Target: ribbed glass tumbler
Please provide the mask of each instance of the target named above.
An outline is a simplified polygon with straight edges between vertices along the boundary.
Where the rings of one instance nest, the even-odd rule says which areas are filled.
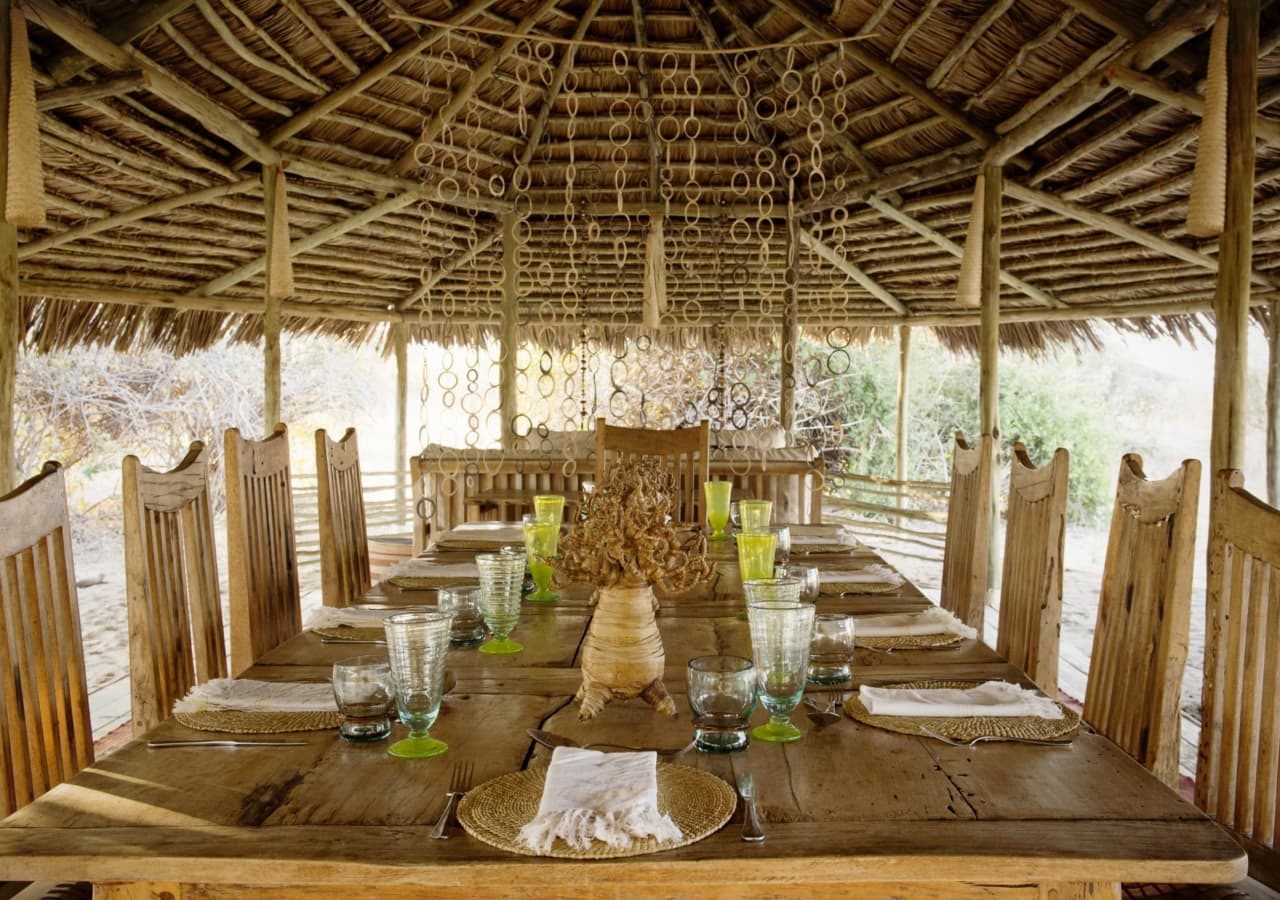
[[[447,751],[447,744],[429,736],[429,730],[436,720],[443,694],[446,658],[450,642],[452,614],[432,611],[401,613],[389,616],[384,621],[392,678],[395,687],[396,705],[401,721],[409,728],[409,737],[390,745],[388,753],[403,758],[426,758],[440,755]]]
[[[522,651],[524,646],[508,637],[519,621],[522,590],[526,565],[526,554],[504,551],[497,553],[481,553],[476,556],[481,591],[479,600],[481,612],[492,635],[491,639],[480,645],[480,652],[490,654],[510,654]]]
[[[745,586],[748,593],[747,611],[760,701],[770,714],[770,721],[752,730],[751,735],[760,741],[785,742],[799,740],[804,734],[790,722],[789,715],[802,700],[806,679],[816,606],[798,601],[800,582],[796,579],[784,578],[749,582]],[[789,595],[794,599],[781,599]]]

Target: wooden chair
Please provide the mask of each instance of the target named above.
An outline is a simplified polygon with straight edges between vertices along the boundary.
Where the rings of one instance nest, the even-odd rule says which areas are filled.
[[[1114,741],[1169,786],[1177,789],[1180,721],[1180,686],[1188,650],[1195,535],[1201,464],[1188,459],[1166,479],[1152,482],[1145,477],[1140,455],[1126,453],[1121,462],[1104,568],[1083,718],[1100,733]]]
[[[708,421],[703,420],[698,426],[666,430],[638,429],[609,426],[603,418],[598,418],[596,435],[596,480],[603,482],[609,466],[648,456],[663,457],[677,479],[679,498],[672,511],[673,520],[684,523],[698,523],[702,521],[703,483],[709,479],[710,433]]]
[[[133,732],[138,736],[167,718],[176,700],[180,699],[196,684],[227,675],[227,669],[205,444],[194,441],[184,459],[168,473],[145,468],[133,454],[123,460],[123,497],[126,581],[130,642],[130,671]]]
[[[989,561],[989,531],[992,511],[991,474],[994,457],[993,438],[983,434],[975,445],[969,444],[961,433],[957,433],[951,477],[951,486],[945,540],[940,605],[982,633]]]
[[[1013,444],[997,638],[997,651],[1007,660],[1024,671],[1048,696],[1056,698],[1062,601],[1063,554],[1068,486],[1069,453],[1057,448],[1050,462],[1037,469],[1021,443]]]
[[[1241,472],[1222,469],[1214,478],[1211,495],[1202,726],[1200,732],[1195,798],[1197,805],[1225,827],[1249,854],[1251,876],[1274,889],[1280,889],[1277,802],[1280,790],[1280,512],[1244,490]]]
[[[323,428],[315,432],[318,509],[323,601],[326,606],[344,607],[358,602],[371,586],[368,543],[360,471],[356,430],[349,427],[339,442],[332,441]]]
[[[301,618],[287,426],[280,423],[264,441],[246,440],[233,428],[225,433],[228,568],[229,574],[231,642],[231,671],[234,676],[249,668],[260,656],[301,631]]]
[[[0,499],[0,637],[0,816],[7,815],[79,772],[93,761],[93,746],[63,469],[58,463],[48,462],[40,473]]]

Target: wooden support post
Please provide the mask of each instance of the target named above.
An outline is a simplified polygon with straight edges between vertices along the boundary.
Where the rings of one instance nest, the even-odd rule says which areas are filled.
[[[906,482],[908,473],[909,401],[909,381],[911,329],[907,326],[898,326],[899,348],[899,362],[897,392],[897,405],[895,439],[895,479],[899,482]],[[900,484],[898,489],[897,504],[901,508],[906,504],[906,487]],[[897,516],[895,520],[900,528],[907,524],[907,520]]]
[[[0,496],[12,490],[18,484],[15,450],[15,393],[16,369],[21,337],[16,226],[0,220]],[[7,121],[9,93],[10,0],[0,0],[0,115]],[[0,210],[2,210],[7,189],[7,144],[0,140]]]
[[[264,421],[265,433],[269,435],[281,418],[281,358],[280,337],[282,301],[272,297],[270,267],[265,280],[265,305],[263,321],[264,343]],[[266,258],[271,258],[275,230],[273,226],[276,213],[276,180],[280,171],[278,165],[263,166],[264,224],[266,236]]]
[[[403,521],[409,521],[409,512],[406,507],[406,487],[409,482],[407,428],[408,375],[408,325],[402,321],[392,325],[392,335],[396,367],[395,439],[393,468],[396,480],[395,497],[397,515]]]
[[[1245,385],[1252,260],[1252,222],[1254,186],[1259,0],[1230,0],[1228,17],[1227,62],[1227,175],[1225,221],[1220,243],[1219,264],[1215,302],[1215,371],[1210,458],[1212,474],[1223,468],[1243,468],[1245,453]]]
[[[517,216],[513,212],[502,216],[502,295],[500,337],[500,376],[499,406],[501,429],[501,447],[512,450],[516,436],[513,430],[514,420],[518,413],[518,402],[515,379],[516,375],[516,358],[518,350],[518,321],[519,279],[516,238]]]
[[[999,480],[995,475],[999,459],[999,380],[998,376],[1000,301],[1001,212],[1003,188],[1003,172],[1000,166],[985,165],[983,169],[984,178],[979,352],[980,358],[980,374],[979,395],[981,433],[991,435],[994,457],[992,461],[990,530],[988,547],[989,561],[987,576],[987,606],[991,605],[998,590],[1001,573],[997,487]]]
[[[1269,350],[1266,410],[1266,461],[1268,502],[1273,506],[1280,506],[1280,301],[1272,303],[1269,310],[1268,344]]]
[[[794,205],[794,181],[790,181],[788,187],[788,204],[786,256],[787,261],[785,279],[781,342],[780,383],[780,424],[785,433],[788,446],[794,444],[796,372],[796,361],[798,338],[798,308],[800,229]]]

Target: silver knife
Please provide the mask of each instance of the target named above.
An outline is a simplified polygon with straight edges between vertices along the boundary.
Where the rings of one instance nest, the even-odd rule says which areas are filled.
[[[757,812],[753,779],[750,773],[744,772],[738,775],[737,783],[738,791],[744,803],[744,819],[742,833],[742,840],[749,842],[759,842],[765,840],[765,833]]]
[[[309,746],[309,741],[263,740],[259,741],[224,739],[196,739],[188,740],[149,741],[146,746],[150,749],[161,749],[187,747],[206,747],[223,748],[246,747],[282,747]]]
[[[325,645],[365,645],[386,646],[386,640],[358,640],[335,638],[321,638],[321,643]]]

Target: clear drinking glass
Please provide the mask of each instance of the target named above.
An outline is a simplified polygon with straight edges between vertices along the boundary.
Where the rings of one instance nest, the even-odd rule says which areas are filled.
[[[336,703],[341,717],[340,734],[343,739],[353,742],[370,742],[386,738],[391,732],[391,710],[394,694],[390,665],[386,659],[380,656],[365,655],[345,659],[335,663],[332,672],[332,685]]]
[[[732,489],[732,482],[728,480],[704,482],[704,490],[707,507],[707,520],[711,530],[708,540],[723,541],[729,539],[726,529],[730,516],[730,501]]]
[[[536,521],[527,516],[523,526],[526,552],[530,571],[535,585],[535,591],[528,596],[531,601],[546,602],[556,602],[560,596],[551,589],[554,570],[554,564],[548,561],[556,556],[560,531],[559,521],[551,522]]]
[[[808,659],[816,606],[796,601],[765,599],[749,599],[747,607],[759,697],[770,714],[770,721],[751,730],[752,737],[766,742],[788,742],[801,739],[804,735],[788,719],[802,698],[808,669]],[[799,584],[795,583],[793,590],[798,594]]]
[[[536,520],[540,523],[552,523],[559,527],[563,521],[563,516],[566,499],[563,495],[534,495],[533,500]]]
[[[388,616],[384,622],[397,708],[401,721],[410,729],[408,737],[391,745],[387,750],[391,755],[403,758],[426,758],[443,754],[448,748],[444,742],[430,737],[428,731],[437,718],[443,693],[445,666],[453,616],[442,612],[411,612]]]
[[[853,616],[839,613],[823,613],[815,616],[810,652],[808,679],[810,683],[827,685],[849,682],[852,677],[855,646],[854,639],[855,624]]]
[[[764,500],[739,500],[738,505],[742,531],[750,533],[768,531],[772,516],[772,501]]]
[[[789,564],[791,552],[791,532],[788,525],[770,527],[769,531],[775,535],[776,539],[776,546],[775,555],[778,563],[784,566]]]
[[[817,567],[809,566],[787,565],[776,569],[776,574],[780,577],[792,577],[798,579],[801,583],[800,599],[804,602],[815,603],[820,595],[820,573]]]
[[[776,536],[769,532],[753,533],[743,531],[737,534],[736,539],[740,573],[740,578],[744,584],[750,580],[773,577],[775,568],[774,561],[776,546]]]
[[[456,645],[473,645],[483,640],[485,635],[484,621],[480,611],[479,601],[481,588],[476,584],[459,584],[439,588],[437,607],[441,612],[447,612],[453,615],[450,643]]]
[[[476,557],[481,589],[479,604],[485,622],[493,636],[479,647],[480,652],[491,654],[511,654],[523,650],[523,646],[508,637],[518,622],[526,559],[524,552],[517,553],[506,548],[498,553],[478,553]]]
[[[747,728],[749,718],[755,707],[756,693],[754,666],[751,660],[737,656],[710,655],[695,658],[688,663],[688,700],[694,715],[696,748],[702,752],[721,753],[745,749],[749,743]]]
[[[729,509],[730,521],[736,530],[740,530],[741,524],[739,505],[738,501],[734,501],[730,503]]]

